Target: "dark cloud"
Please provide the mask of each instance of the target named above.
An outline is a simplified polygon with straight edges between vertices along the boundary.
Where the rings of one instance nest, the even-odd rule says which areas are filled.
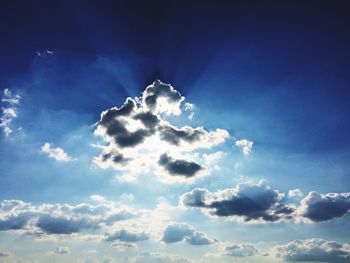
[[[62,217],[64,216],[59,217],[55,217],[48,215],[43,215],[39,217],[36,226],[40,228],[39,229],[48,234],[70,234],[79,232],[83,229],[88,229],[99,228],[99,222],[94,221],[86,219],[81,219],[79,220],[70,218]]]
[[[225,217],[236,216],[241,217],[246,221],[256,220],[260,219],[264,221],[269,221],[271,222],[280,220],[285,216],[292,213],[295,210],[280,203],[282,201],[283,195],[276,190],[273,190],[262,182],[257,184],[247,183],[238,184],[236,188],[227,189],[218,192],[212,193],[204,189],[195,189],[188,193],[184,194],[181,198],[181,202],[186,206],[203,208],[208,209],[209,213],[220,217]]]
[[[334,193],[322,194],[315,192],[310,192],[301,202],[301,207],[299,208],[300,214],[304,217],[316,222],[324,221],[329,220],[333,218],[340,217],[344,216],[350,209],[350,193]]]
[[[166,243],[174,243],[184,241],[192,245],[208,245],[213,243],[217,241],[207,237],[207,235],[202,232],[197,231],[191,226],[187,224],[181,223],[174,223],[172,224],[167,226],[163,234],[162,241]]]
[[[322,262],[343,263],[350,262],[350,248],[349,244],[341,244],[336,242],[319,239],[310,239],[306,240],[299,240],[293,241],[281,246],[277,246],[272,249],[275,256],[282,258],[288,261],[297,262]]]
[[[126,122],[122,117],[129,117],[133,114],[135,114],[137,109],[136,103],[132,98],[127,98],[123,106],[119,108],[119,109],[115,107],[105,111],[101,114],[101,118],[98,124],[101,127],[105,129],[105,133],[120,147],[132,147],[139,144],[143,142],[145,138],[151,134],[151,131],[147,129],[139,129],[135,131],[131,132],[126,128]]]
[[[163,167],[169,174],[182,176],[189,177],[195,176],[199,171],[203,169],[203,167],[198,164],[194,162],[190,162],[185,160],[175,160],[166,154],[162,154],[160,157],[158,164]]]
[[[180,141],[184,141],[190,144],[196,142],[200,141],[204,135],[205,137],[206,132],[201,128],[194,128],[187,126],[183,127],[180,129],[177,128],[169,125],[165,125],[160,127],[159,126],[160,137],[161,139],[166,141],[174,145],[180,145]]]
[[[134,233],[124,229],[122,229],[117,231],[112,234],[109,234],[105,239],[105,241],[120,241],[133,243],[136,242],[148,240],[150,238],[148,234],[144,233]]]

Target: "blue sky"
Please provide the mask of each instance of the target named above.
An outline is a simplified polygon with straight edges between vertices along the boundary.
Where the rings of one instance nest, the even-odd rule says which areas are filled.
[[[74,1],[43,2],[39,1],[5,1],[0,4],[0,66],[1,115],[0,156],[0,262],[313,262],[350,262],[350,199],[349,82],[349,4],[343,1],[304,1],[239,1],[215,3],[211,1]]]

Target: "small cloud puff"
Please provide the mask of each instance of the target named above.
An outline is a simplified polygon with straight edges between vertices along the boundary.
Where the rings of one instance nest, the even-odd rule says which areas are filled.
[[[222,249],[223,251],[223,255],[233,257],[247,257],[252,256],[258,253],[258,250],[254,245],[250,244],[243,243],[239,244],[225,244],[224,242],[224,245]]]
[[[70,157],[62,148],[56,147],[58,148],[53,148],[51,144],[46,142],[41,148],[41,152],[45,153],[51,158],[56,160],[57,161],[67,162],[72,161],[72,157]]]
[[[250,141],[246,139],[241,139],[243,140],[237,140],[235,143],[235,144],[239,149],[240,147],[242,151],[245,156],[248,156],[251,152],[254,142],[252,141]]]
[[[149,235],[143,232],[139,233],[130,231],[126,229],[120,229],[122,230],[118,230],[113,233],[109,234],[107,234],[107,237],[103,240],[108,241],[121,241],[131,243],[148,240],[150,237]]]
[[[216,242],[216,240],[214,239],[209,238],[205,233],[197,231],[190,225],[183,223],[174,223],[169,225],[165,228],[162,239],[162,241],[166,243],[173,243],[180,242],[184,241],[192,245],[208,245]]]
[[[61,255],[70,254],[71,252],[69,248],[70,247],[66,247],[63,246],[55,248],[52,252],[49,253],[52,255]]]

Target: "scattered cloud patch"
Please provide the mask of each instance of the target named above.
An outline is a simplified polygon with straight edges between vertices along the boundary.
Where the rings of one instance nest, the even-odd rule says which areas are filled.
[[[272,254],[276,257],[285,259],[286,261],[297,262],[321,262],[344,263],[350,261],[350,244],[341,244],[333,241],[329,241],[321,239],[315,239],[300,240],[296,240],[283,245],[272,248]]]
[[[223,255],[233,257],[247,257],[255,255],[258,253],[258,249],[254,246],[255,245],[242,243],[240,244],[225,244],[223,248],[222,249],[223,251]]]
[[[294,190],[289,190],[288,192],[288,196],[291,198],[299,198],[304,196],[303,192],[299,189],[292,189]]]
[[[61,246],[56,248],[49,254],[54,255],[66,255],[71,253],[70,249],[68,248],[70,247]]]
[[[46,143],[42,145],[41,150],[41,152],[45,153],[51,158],[56,160],[57,161],[67,162],[72,161],[72,157],[70,157],[62,148],[56,147],[58,148],[53,148],[51,144],[46,142]]]
[[[185,111],[189,111],[190,112],[188,116],[188,119],[191,120],[193,119],[195,113],[193,112],[197,109],[196,108],[195,104],[190,103],[186,102],[184,105],[184,107]]]
[[[148,240],[150,238],[149,235],[143,232],[142,233],[132,232],[128,230],[124,229],[120,229],[122,230],[118,230],[110,235],[109,233],[105,239],[105,241],[121,241],[131,243]]]
[[[243,140],[237,140],[235,143],[236,146],[241,149],[244,155],[247,156],[251,153],[254,142],[252,141],[250,141],[246,139],[241,139]]]
[[[180,242],[184,241],[192,245],[208,245],[213,243],[217,241],[216,240],[209,238],[205,233],[197,231],[190,225],[182,223],[174,223],[169,225],[168,225],[164,231],[163,235],[162,240],[165,243],[173,243]]]
[[[5,136],[9,136],[13,131],[11,127],[11,124],[14,119],[17,118],[17,110],[16,105],[19,105],[20,101],[21,98],[19,94],[14,94],[8,89],[4,89],[1,101],[4,106],[2,108],[2,113],[0,119],[0,127],[3,131],[5,135]]]

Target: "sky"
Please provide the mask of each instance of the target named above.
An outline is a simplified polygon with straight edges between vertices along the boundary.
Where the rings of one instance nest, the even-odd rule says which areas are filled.
[[[1,98],[0,135],[0,263],[26,262],[123,263],[154,262],[164,263],[293,262],[322,262],[339,263],[350,262],[350,90],[350,31],[349,3],[345,1],[122,1],[4,1],[0,2],[0,94]]]

